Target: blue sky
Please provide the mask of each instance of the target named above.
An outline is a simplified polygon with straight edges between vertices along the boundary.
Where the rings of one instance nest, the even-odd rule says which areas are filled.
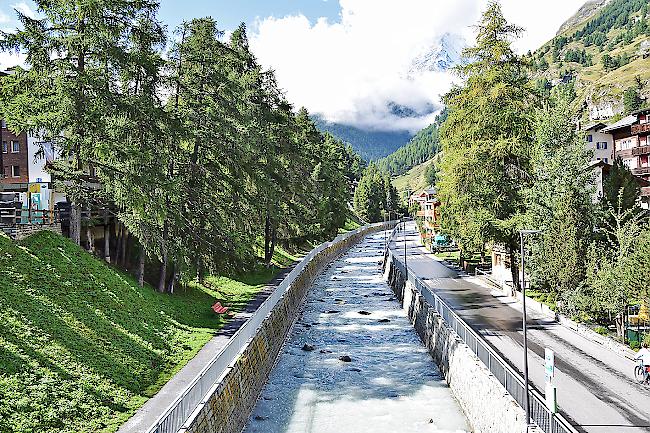
[[[160,17],[169,27],[170,31],[183,21],[196,17],[211,16],[217,20],[219,26],[224,30],[232,30],[244,21],[249,27],[258,19],[263,19],[270,16],[281,17],[302,14],[312,21],[316,21],[319,17],[326,17],[331,22],[339,21],[339,14],[341,9],[337,0],[199,0],[161,0]]]

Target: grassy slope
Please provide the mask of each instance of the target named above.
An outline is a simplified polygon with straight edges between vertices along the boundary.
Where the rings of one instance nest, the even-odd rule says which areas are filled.
[[[426,167],[434,162],[435,158],[430,160],[416,166],[403,175],[393,179],[393,184],[397,189],[401,198],[403,192],[409,189],[413,192],[426,188],[428,186],[425,177]]]
[[[210,306],[218,299],[235,310],[243,307],[262,285],[273,277],[273,271],[265,270],[241,279],[209,278],[209,286],[219,291],[195,286],[173,296],[157,293],[149,287],[139,288],[131,277],[94,258],[64,238],[44,232],[25,240],[20,246],[0,235],[0,397],[0,432],[114,432],[148,397],[152,395],[202,347],[225,322],[211,311]]]

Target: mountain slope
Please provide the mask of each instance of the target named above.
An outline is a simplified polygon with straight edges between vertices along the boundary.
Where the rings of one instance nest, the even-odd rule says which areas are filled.
[[[443,110],[436,118],[434,123],[418,132],[407,144],[386,157],[379,160],[377,164],[380,169],[389,173],[394,176],[403,174],[412,168],[432,158],[439,151],[439,139],[438,132],[439,128],[447,117],[447,111]]]
[[[412,135],[406,131],[377,131],[365,130],[354,126],[337,123],[328,122],[318,115],[314,115],[312,118],[321,132],[328,132],[343,141],[351,145],[354,150],[359,153],[364,160],[369,161],[379,159],[388,155],[407,143]]]
[[[648,54],[650,46],[650,27],[647,0],[611,0],[607,2],[588,2],[575,16],[568,20],[561,33],[539,49],[529,59],[533,66],[533,75],[538,81],[541,88],[548,88],[561,82],[570,82],[574,80],[577,97],[577,105],[582,111],[585,117],[592,119],[604,119],[622,114],[634,107],[625,106],[623,96],[625,92],[637,92],[643,99],[649,95],[650,65]]]

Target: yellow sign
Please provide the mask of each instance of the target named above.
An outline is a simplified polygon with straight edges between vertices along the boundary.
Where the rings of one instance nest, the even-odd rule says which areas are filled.
[[[33,184],[29,184],[29,192],[32,193],[40,193],[41,191],[41,184],[39,183],[31,183]]]

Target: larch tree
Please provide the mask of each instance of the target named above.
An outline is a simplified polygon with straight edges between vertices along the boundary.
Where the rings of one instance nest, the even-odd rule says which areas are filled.
[[[437,186],[442,204],[441,212],[445,229],[466,249],[481,247],[485,240],[505,245],[509,252],[513,283],[519,288],[519,275],[517,263],[518,238],[521,216],[525,211],[524,192],[531,179],[531,154],[532,134],[531,93],[524,67],[511,46],[511,41],[521,33],[521,29],[507,22],[497,2],[491,2],[478,24],[476,45],[463,52],[464,63],[457,68],[465,84],[451,90],[444,99],[449,110],[449,115],[441,130],[441,142],[443,153]]]

